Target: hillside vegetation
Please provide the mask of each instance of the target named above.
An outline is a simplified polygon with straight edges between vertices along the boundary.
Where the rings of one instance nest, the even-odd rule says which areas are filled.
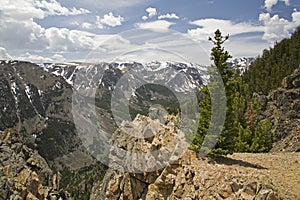
[[[255,153],[268,152],[272,149],[275,142],[291,134],[293,130],[298,130],[297,127],[289,127],[289,122],[297,123],[300,116],[297,115],[299,100],[299,95],[298,75],[296,74],[286,79],[284,86],[282,83],[283,79],[294,72],[299,67],[300,61],[300,29],[297,29],[289,39],[285,39],[278,43],[272,48],[268,50],[264,50],[262,55],[256,59],[242,75],[232,69],[226,66],[226,62],[231,56],[222,46],[230,36],[223,37],[219,29],[215,33],[214,39],[209,40],[213,42],[213,46],[211,53],[213,64],[219,70],[225,86],[226,94],[226,120],[221,130],[221,134],[214,148],[210,153],[214,155],[227,154],[235,152],[251,152]],[[199,152],[207,150],[201,145],[212,141],[207,136],[210,127],[218,129],[216,121],[211,121],[212,98],[208,87],[202,88],[202,98],[199,103],[200,111],[200,115],[197,135],[193,142],[193,149]],[[270,92],[280,86],[284,87],[275,95]],[[281,109],[283,101],[287,110],[286,112]],[[217,84],[212,82],[214,88],[219,87]],[[291,84],[286,88],[285,84]],[[284,132],[284,134],[278,132],[278,130]],[[290,92],[285,92],[288,88]],[[278,112],[273,111],[271,110],[278,110]],[[298,143],[295,149],[297,149]]]
[[[300,27],[292,34],[291,38],[287,38],[275,44],[274,48],[270,48],[269,50],[265,49],[262,55],[257,58],[250,66],[248,70],[243,74],[243,83],[249,85],[249,89],[251,93],[255,92],[259,93],[260,92],[266,95],[272,90],[278,88],[281,84],[283,78],[291,74],[295,69],[299,67],[300,63]]]

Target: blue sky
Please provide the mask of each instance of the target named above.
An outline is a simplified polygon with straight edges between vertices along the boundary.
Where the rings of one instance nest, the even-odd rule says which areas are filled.
[[[101,45],[106,42],[106,48],[104,53],[118,47],[128,50],[142,48],[133,43],[122,32],[128,31],[132,34],[137,34],[141,44],[146,46],[153,41],[153,35],[146,38],[131,30],[140,29],[146,30],[150,33],[157,31],[163,33],[159,37],[170,35],[165,41],[156,40],[169,45],[164,47],[172,51],[169,47],[171,42],[173,47],[180,41],[181,51],[187,52],[191,54],[195,53],[193,48],[185,48],[182,42],[186,40],[181,37],[187,37],[208,51],[212,46],[207,40],[218,27],[225,34],[230,34],[230,39],[225,46],[234,57],[249,56],[258,56],[262,50],[271,46],[277,41],[289,36],[300,24],[300,1],[294,0],[175,0],[79,0],[0,0],[0,59],[18,59],[36,62],[53,62],[84,61],[92,51],[102,49]],[[176,41],[173,32],[181,33],[180,40]],[[111,43],[106,39],[115,37]],[[187,41],[186,46],[192,46]],[[154,45],[159,46],[159,42]]]

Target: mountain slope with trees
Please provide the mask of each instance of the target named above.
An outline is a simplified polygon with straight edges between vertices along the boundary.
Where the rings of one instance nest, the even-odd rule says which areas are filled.
[[[269,50],[264,50],[263,55],[251,64],[244,74],[241,75],[237,72],[226,66],[226,61],[232,56],[221,46],[230,36],[223,37],[219,29],[215,33],[214,39],[209,38],[213,43],[213,47],[211,53],[213,64],[219,71],[223,80],[226,93],[226,119],[216,146],[210,153],[214,155],[229,154],[235,152],[268,152],[273,148],[273,143],[289,135],[288,129],[286,129],[288,122],[285,125],[281,123],[280,129],[284,133],[278,133],[278,120],[273,120],[278,118],[266,112],[268,101],[272,101],[272,96],[276,99],[271,91],[281,86],[283,78],[290,74],[299,67],[300,61],[300,29],[297,29],[290,39],[284,39]],[[210,120],[212,106],[210,92],[207,86],[202,89],[202,98],[199,104],[200,110],[200,114],[197,134],[192,146],[194,150],[199,151],[208,133],[209,126],[216,123]],[[290,107],[291,112],[295,112],[294,105],[298,105],[299,101],[297,98],[290,106],[288,104],[284,107]],[[281,120],[285,121],[291,119],[282,114]],[[293,121],[299,119],[298,115],[293,114]],[[299,91],[294,90],[294,96],[298,97]],[[285,98],[295,99],[293,96]],[[270,93],[271,97],[266,95]],[[278,137],[283,134],[283,137]],[[286,104],[290,102],[285,101]],[[294,79],[289,81],[293,82]]]
[[[276,43],[273,48],[267,49],[264,50],[261,56],[258,57],[248,68],[243,75],[243,83],[249,85],[249,89],[251,93],[255,92],[258,93],[262,93],[266,95],[272,90],[278,88],[281,84],[283,78],[291,74],[300,64],[300,27],[292,34],[291,38],[286,38],[281,41]]]

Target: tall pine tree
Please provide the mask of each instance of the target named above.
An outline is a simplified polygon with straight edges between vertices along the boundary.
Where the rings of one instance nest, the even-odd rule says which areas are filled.
[[[227,63],[226,63],[231,56],[228,51],[226,51],[222,45],[228,40],[229,36],[222,36],[221,30],[216,30],[214,37],[208,39],[213,43],[213,47],[211,51],[211,59],[213,62],[213,67],[217,68],[220,74],[225,86],[227,100],[225,98],[224,101],[227,101],[226,118],[225,123],[217,143],[214,149],[209,154],[223,154],[232,153],[234,149],[234,136],[232,129],[236,127],[235,120],[235,116],[232,111],[232,104],[236,99],[232,94],[235,90],[234,86],[234,82],[232,82],[234,73],[231,69],[227,67]],[[213,123],[210,119],[211,113],[211,103],[210,99],[209,90],[206,85],[202,90],[202,99],[199,104],[200,109],[200,113],[197,136],[194,141],[193,146],[195,150],[199,150],[208,131],[209,126]]]
[[[271,131],[272,125],[268,120],[262,120],[258,118],[260,110],[260,106],[251,97],[248,84],[244,83],[240,75],[227,66],[226,62],[231,57],[228,51],[226,51],[222,45],[228,40],[229,36],[223,37],[220,31],[216,30],[214,38],[208,38],[213,43],[213,47],[211,51],[211,59],[213,62],[213,67],[217,68],[222,78],[226,93],[226,99],[221,99],[222,101],[226,101],[226,117],[224,125],[221,129],[221,133],[216,144],[211,151],[209,143],[214,143],[216,136],[208,133],[211,126],[212,127],[216,127],[216,121],[211,121],[212,115],[212,103],[216,97],[212,91],[219,91],[216,88],[220,86],[211,78],[210,83],[210,87],[206,86],[202,88],[202,98],[199,103],[200,115],[196,137],[194,138],[192,146],[195,151],[203,151],[208,152],[212,155],[220,155],[229,154],[235,152],[268,152],[272,146],[272,135]],[[210,77],[214,77],[213,73]],[[222,95],[217,96],[222,98]]]

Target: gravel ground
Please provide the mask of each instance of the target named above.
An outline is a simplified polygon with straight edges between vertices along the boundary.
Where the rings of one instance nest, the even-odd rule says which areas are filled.
[[[285,199],[296,200],[300,200],[300,153],[299,152],[295,153],[273,153],[261,154],[239,153],[228,156],[230,158],[262,167],[262,170],[266,170],[279,193]]]

